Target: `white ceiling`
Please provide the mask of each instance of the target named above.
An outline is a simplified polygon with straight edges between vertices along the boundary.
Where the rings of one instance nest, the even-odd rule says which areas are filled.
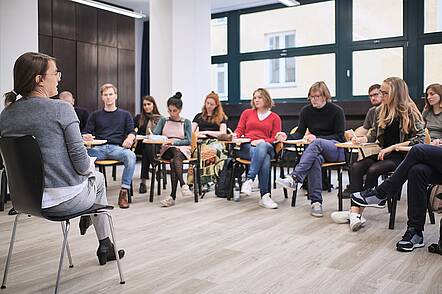
[[[212,13],[216,13],[226,11],[258,6],[270,4],[278,3],[278,0],[210,0],[212,4]],[[149,0],[103,0],[109,3],[119,5],[128,8],[132,9],[137,12],[140,12],[146,15],[150,14],[149,13]],[[182,1],[187,1],[185,0],[179,0]]]

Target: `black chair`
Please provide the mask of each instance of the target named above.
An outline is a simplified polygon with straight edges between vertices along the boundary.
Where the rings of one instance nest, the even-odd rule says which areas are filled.
[[[0,172],[1,174],[0,179],[1,177],[0,184],[0,211],[4,211],[4,205],[7,200],[7,179],[6,172],[4,166],[2,157],[0,155]]]
[[[105,214],[108,218],[117,261],[117,265],[121,284],[125,283],[121,268],[111,214],[107,211],[114,208],[111,206],[95,204],[90,208],[82,212],[66,216],[53,216],[49,217],[44,215],[41,208],[42,199],[44,187],[44,171],[42,157],[38,144],[34,137],[30,136],[23,136],[21,137],[6,137],[0,138],[0,149],[7,172],[11,198],[14,208],[20,213],[16,215],[13,226],[12,232],[2,285],[2,289],[6,288],[6,284],[7,276],[12,254],[18,220],[22,214],[44,218],[51,221],[61,222],[63,236],[63,240],[55,288],[55,293],[58,293],[61,272],[65,251],[67,252],[69,263],[69,268],[73,267],[68,241],[68,236],[70,225],[70,220],[77,217],[85,215],[94,216],[100,214]]]

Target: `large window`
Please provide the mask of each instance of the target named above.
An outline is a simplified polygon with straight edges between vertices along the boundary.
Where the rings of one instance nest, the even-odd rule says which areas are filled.
[[[442,30],[442,0],[425,0],[424,4],[425,9],[424,20],[424,33],[441,32]]]
[[[286,42],[284,46],[280,45],[278,49],[296,47],[300,47],[324,44],[330,44],[335,42],[335,1],[326,1],[317,3],[287,8],[275,9],[261,12],[242,14],[240,17],[240,52],[249,52],[265,50],[267,49],[266,37],[270,34],[278,32],[283,32],[296,31],[296,42]]]
[[[227,54],[227,17],[223,17],[221,18],[216,18],[211,20],[211,55],[222,55]]]
[[[268,61],[266,72],[267,72],[267,79],[266,83],[268,87],[283,87],[294,86],[295,80],[295,58],[291,57],[292,58],[286,58],[272,59]],[[280,33],[268,34],[266,38],[268,45],[268,49],[271,50],[287,48],[295,46],[295,34],[294,30],[289,32],[284,32]]]
[[[300,77],[296,84],[288,84],[284,87],[274,87],[268,86],[267,88],[274,99],[287,98],[306,98],[310,85],[319,80],[322,80],[326,82],[333,96],[335,95],[335,54],[324,54],[320,55],[304,56],[285,58],[280,58],[284,61],[290,60],[297,65],[294,75]],[[240,70],[241,74],[241,99],[250,99],[254,90],[266,84],[267,77],[266,74],[266,66],[272,60],[258,60],[254,61],[247,61],[241,62],[241,66]]]
[[[367,90],[370,85],[381,82],[388,77],[395,76],[403,78],[409,86],[411,97],[419,97],[427,85],[435,82],[442,83],[442,0],[308,0],[295,7],[287,7],[280,4],[275,4],[220,13],[212,18],[212,87],[231,103],[240,103],[251,98],[252,93],[256,88],[263,87],[267,88],[274,99],[306,102],[308,88],[313,82],[324,80],[331,91],[333,98],[338,100],[367,99]]]
[[[403,0],[353,0],[353,40],[355,41],[380,38],[403,36]]]
[[[357,51],[353,52],[353,96],[362,95],[366,95],[369,87],[374,84],[381,84],[385,78],[394,76],[403,78],[403,47],[398,48],[392,48],[371,50]]]
[[[430,45],[425,45],[424,48],[424,88],[433,83],[442,83],[442,44],[432,44]]]
[[[220,100],[227,101],[228,99],[228,70],[227,72],[228,64],[226,63],[223,63],[219,64],[213,64],[211,68],[211,89],[212,89],[217,92],[220,98]]]

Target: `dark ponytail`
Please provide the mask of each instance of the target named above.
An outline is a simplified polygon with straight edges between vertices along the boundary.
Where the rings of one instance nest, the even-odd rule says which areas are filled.
[[[168,108],[170,106],[174,106],[179,109],[182,109],[183,105],[183,103],[181,99],[182,95],[182,93],[180,92],[176,92],[176,94],[168,99],[167,104]]]
[[[13,72],[14,86],[14,90],[11,91],[4,94],[5,100],[5,105],[7,106],[15,102],[19,94],[23,97],[28,97],[32,91],[36,88],[37,85],[35,79],[36,76],[45,74],[49,66],[49,60],[57,61],[54,58],[45,54],[33,52],[28,52],[21,55],[15,62]]]

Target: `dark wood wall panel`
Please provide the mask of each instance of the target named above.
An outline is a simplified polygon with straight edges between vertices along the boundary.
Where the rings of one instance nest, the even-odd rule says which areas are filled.
[[[77,97],[76,95],[77,104],[88,109],[97,109],[99,105],[98,102],[97,87],[97,66],[98,62],[97,51],[97,45],[88,43],[77,42]]]
[[[118,49],[118,101],[119,99],[118,105],[122,108],[134,113],[135,109],[135,84],[134,59],[135,61],[134,51],[130,50]]]
[[[39,35],[39,52],[52,56],[53,56],[52,41],[53,41],[52,37],[44,35]]]
[[[134,35],[129,32],[134,32],[135,28],[133,19],[130,18],[125,16],[119,15],[117,17],[118,23],[117,21],[118,35],[118,48],[123,49],[125,49],[134,50],[135,46],[135,42]]]
[[[70,1],[64,0],[53,0],[52,5],[53,36],[56,37],[68,39],[75,40],[76,36],[75,17],[76,16],[75,9],[75,3]]]
[[[76,104],[89,110],[94,111],[102,107],[99,91],[100,86],[105,83],[111,83],[118,87],[119,93],[118,106],[135,113],[135,23],[134,19],[80,4],[67,0],[38,0],[39,12],[39,51],[57,57],[59,67],[62,72],[62,80],[59,85],[59,92],[66,90],[71,91],[76,98]]]
[[[103,84],[108,83],[113,84],[118,87],[118,49],[113,47],[102,46],[98,46],[98,90]]]
[[[117,47],[118,41],[117,43],[118,38],[117,21],[117,15],[113,13],[101,10],[98,10],[98,44],[113,47]]]
[[[97,43],[97,9],[88,6],[82,5],[77,5],[76,12],[76,40],[84,42],[93,43],[93,44]]]
[[[38,28],[39,34],[42,34],[48,36],[52,36],[52,0],[39,0],[38,3]]]
[[[58,87],[59,92],[65,91],[70,91],[75,97],[76,93],[76,43],[75,41],[57,38],[53,38],[53,55],[57,60],[57,64],[58,68],[62,73],[62,79]]]

